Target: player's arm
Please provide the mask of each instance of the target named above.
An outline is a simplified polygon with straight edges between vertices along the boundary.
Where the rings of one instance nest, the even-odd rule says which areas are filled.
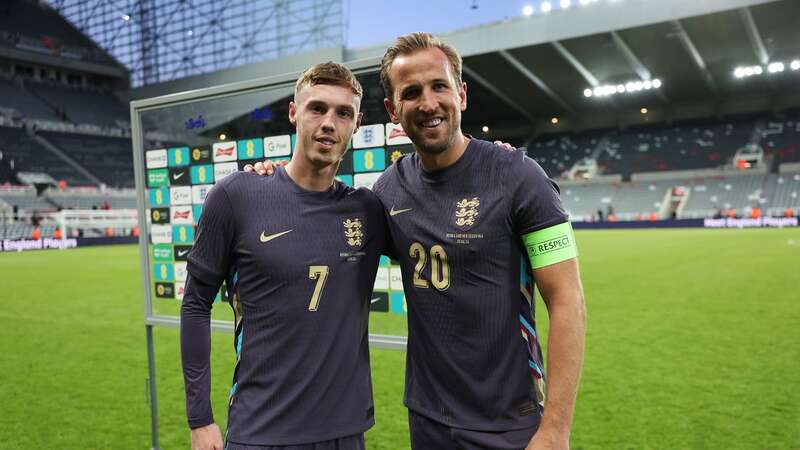
[[[583,360],[586,314],[573,234],[569,223],[565,222],[524,236],[523,239],[533,268],[534,280],[547,307],[550,325],[547,347],[547,361],[548,377],[544,413],[538,430],[526,449],[568,449],[570,432],[579,379]]]
[[[193,450],[223,450],[222,434],[214,421],[210,399],[211,385],[210,354],[210,315],[214,299],[224,278],[227,274],[233,249],[234,225],[234,216],[224,185],[218,184],[211,189],[205,201],[203,211],[198,224],[196,239],[188,258],[187,269],[189,274],[187,279],[184,297],[181,307],[181,351],[186,397],[186,409]]]
[[[191,430],[191,442],[192,450],[222,450],[223,444],[221,433],[218,426],[214,422],[210,398],[211,384],[210,361],[211,340],[210,331],[210,319],[213,302],[219,287],[207,284],[189,274],[186,284],[184,297],[181,307],[181,319],[180,338],[182,362],[186,396],[186,409],[189,426]]]
[[[547,372],[546,394],[543,417],[537,432],[526,449],[568,449],[570,430],[577,389],[583,358],[586,314],[577,261],[577,249],[568,216],[561,203],[557,184],[548,178],[545,172],[537,163],[520,152],[514,152],[505,181],[509,186],[512,193],[512,216],[516,232],[521,237],[531,263],[535,282],[547,307],[550,321],[546,362]]]

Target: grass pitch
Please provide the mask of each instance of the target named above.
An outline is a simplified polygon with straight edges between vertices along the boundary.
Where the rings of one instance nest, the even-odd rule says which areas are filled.
[[[776,230],[677,230],[581,231],[577,233],[589,317],[586,359],[572,434],[572,449],[800,449],[800,242],[800,229]],[[0,255],[0,418],[0,449],[145,449],[150,447],[145,339],[137,247],[126,246]],[[404,371],[404,353],[373,349],[372,362],[378,424],[367,435],[368,449],[408,449],[406,412],[401,403]],[[188,431],[185,424],[177,329],[155,329],[162,449],[188,449]],[[213,336],[213,402],[218,423],[224,425],[226,400],[233,362],[232,336],[221,334]],[[402,320],[386,315],[372,322],[372,332],[397,332],[404,329]],[[177,312],[176,305],[167,302],[157,305],[161,313]],[[545,309],[539,304],[539,324],[546,335]],[[226,304],[215,313],[215,318],[229,317]]]

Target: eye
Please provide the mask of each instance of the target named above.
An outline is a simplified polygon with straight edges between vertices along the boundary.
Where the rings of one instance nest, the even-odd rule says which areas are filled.
[[[440,82],[438,82],[434,84],[433,88],[438,91],[445,90],[448,88],[447,84]]]
[[[316,113],[324,113],[325,109],[320,105],[316,104],[312,105],[311,105],[309,109],[313,112]]]
[[[353,113],[351,111],[347,110],[340,110],[339,112],[339,116],[346,118],[350,118],[353,117]]]
[[[406,100],[415,98],[418,94],[418,90],[414,88],[410,89],[408,89],[402,92],[401,97],[401,98]]]

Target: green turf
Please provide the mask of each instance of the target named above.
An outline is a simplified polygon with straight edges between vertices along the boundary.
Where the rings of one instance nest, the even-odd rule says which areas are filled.
[[[572,435],[572,449],[776,449],[800,449],[800,229],[777,230],[687,230],[581,231],[577,233],[589,315],[586,361]],[[147,372],[138,255],[136,246],[0,254],[3,294],[0,303],[0,449],[149,449],[149,412],[145,387]],[[373,350],[372,361],[378,425],[367,434],[368,449],[407,449],[406,415],[401,403],[405,354],[396,351]],[[188,432],[185,424],[177,329],[156,329],[161,446],[165,449],[188,448]],[[225,423],[225,405],[233,361],[231,335],[219,334],[213,338],[213,401],[219,423]],[[372,331],[405,333],[405,323],[388,314],[374,317]],[[176,313],[176,305],[166,302],[156,307],[163,313]],[[214,317],[229,318],[226,305],[220,305]],[[546,321],[540,312],[539,326],[546,332]]]

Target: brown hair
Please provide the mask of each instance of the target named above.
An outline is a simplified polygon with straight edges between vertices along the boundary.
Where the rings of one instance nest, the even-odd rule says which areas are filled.
[[[440,49],[446,56],[450,63],[452,74],[458,85],[462,83],[462,59],[458,52],[454,47],[429,33],[421,32],[416,32],[398,37],[388,48],[381,61],[380,78],[386,98],[393,100],[393,89],[389,75],[389,72],[394,61],[399,55],[408,55],[421,50],[436,48]]]
[[[303,72],[296,82],[294,94],[295,98],[303,86],[328,85],[333,85],[340,86],[351,89],[352,93],[360,98],[363,98],[363,88],[350,69],[343,65],[332,61],[328,61],[314,65]]]

